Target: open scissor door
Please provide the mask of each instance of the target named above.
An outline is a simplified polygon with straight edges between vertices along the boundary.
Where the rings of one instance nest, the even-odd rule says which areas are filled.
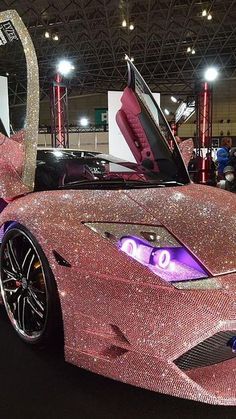
[[[189,182],[189,177],[178,146],[172,133],[168,123],[160,108],[156,102],[148,86],[132,62],[128,59],[128,84],[123,93],[121,100],[122,105],[116,116],[117,123],[137,163],[156,174],[160,173],[160,178],[174,180],[185,183]]]

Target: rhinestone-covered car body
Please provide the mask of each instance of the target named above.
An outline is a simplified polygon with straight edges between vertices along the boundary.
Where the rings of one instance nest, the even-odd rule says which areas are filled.
[[[18,181],[29,179],[20,185],[11,184],[17,180],[8,176],[6,170],[1,172],[1,196],[9,202],[0,215],[2,235],[12,222],[17,222],[28,229],[40,245],[48,261],[56,282],[61,304],[64,334],[65,359],[69,362],[97,373],[140,387],[177,396],[215,404],[236,405],[236,361],[234,349],[236,330],[236,236],[235,195],[224,191],[188,182],[188,175],[173,137],[169,148],[162,132],[159,138],[163,139],[162,152],[174,153],[185,179],[182,185],[165,187],[98,189],[68,189],[29,192],[32,188],[31,182],[35,158],[35,138],[33,125],[31,143],[24,147],[24,132],[10,139],[3,136],[0,147],[6,147],[1,156],[12,175],[12,166],[18,177]],[[148,264],[122,250],[122,240],[126,237],[147,247],[151,255],[160,245],[165,249],[182,248],[190,255],[201,272],[199,277],[174,280],[174,267],[171,272],[170,280],[164,280],[161,271],[164,267],[152,270]],[[123,98],[123,108],[116,120],[137,161],[145,166],[150,167],[149,159],[153,161],[152,170],[158,172],[158,161],[155,157],[156,148],[148,145],[143,122],[135,119],[139,111],[137,102],[133,102],[132,115],[127,113],[126,105],[133,93],[129,89]],[[26,158],[24,152],[27,156],[31,171],[21,167]],[[9,162],[5,161],[10,154],[14,159]],[[132,132],[137,140],[132,140]]]
[[[132,384],[161,392],[211,403],[235,404],[236,360],[227,344],[231,335],[236,334],[235,304],[236,298],[236,261],[234,248],[231,244],[236,240],[235,198],[232,194],[212,188],[210,198],[208,187],[190,185],[185,187],[138,191],[58,191],[34,193],[18,199],[7,207],[1,215],[1,224],[10,220],[18,221],[29,229],[42,247],[48,259],[57,283],[62,308],[65,342],[65,356],[68,361],[95,372]],[[177,288],[163,281],[145,267],[118,250],[111,240],[91,229],[86,224],[101,223],[111,223],[120,228],[120,223],[139,225],[140,229],[151,232],[157,226],[164,226],[202,261],[210,273],[209,280],[192,281],[192,288]],[[223,340],[211,342],[208,364],[201,366],[201,359],[196,367],[192,364],[187,370],[178,366],[178,359],[196,346],[221,332],[233,332]],[[72,267],[59,266],[52,252],[57,251]],[[219,352],[227,350],[225,359],[219,361]],[[227,199],[227,208],[223,207]],[[229,227],[222,228],[222,224]]]

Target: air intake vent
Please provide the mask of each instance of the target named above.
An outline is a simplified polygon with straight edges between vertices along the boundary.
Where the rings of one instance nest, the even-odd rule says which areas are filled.
[[[234,357],[236,357],[236,353],[233,353],[231,348],[228,344],[231,339],[236,335],[236,331],[227,331],[225,332],[220,332],[214,335],[202,342],[197,345],[182,355],[177,359],[173,362],[182,370],[188,370],[200,367],[203,367],[219,363],[225,361]]]
[[[71,264],[66,260],[57,252],[54,250],[53,249],[53,254],[58,264],[65,267],[71,267]]]

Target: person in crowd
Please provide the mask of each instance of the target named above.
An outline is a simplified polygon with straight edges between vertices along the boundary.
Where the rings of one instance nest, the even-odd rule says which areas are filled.
[[[236,181],[234,167],[230,166],[226,166],[223,171],[223,172],[225,179],[220,180],[217,184],[217,187],[224,189],[228,191],[236,193]]]
[[[207,183],[208,185],[212,186],[216,186],[216,165],[212,157],[211,152],[207,152],[206,154],[206,158],[208,173],[209,177]]]
[[[229,165],[230,154],[230,150],[232,146],[232,139],[229,137],[223,137],[221,143],[221,147],[217,152],[218,172],[218,180],[220,180],[224,179],[224,168]]]
[[[235,175],[236,173],[236,147],[232,147],[234,148],[231,148],[230,153],[229,165],[233,167],[234,169]]]
[[[192,154],[191,158],[188,164],[188,170],[190,178],[193,182],[196,182],[197,180],[198,167],[198,163],[196,153],[197,152],[193,151]]]

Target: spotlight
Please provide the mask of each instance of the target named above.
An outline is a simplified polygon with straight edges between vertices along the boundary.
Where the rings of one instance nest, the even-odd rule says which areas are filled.
[[[59,40],[59,36],[56,34],[55,35],[54,34],[52,38],[54,41],[58,41]]]
[[[134,26],[135,25],[131,24],[130,23],[129,28],[131,31],[134,30]]]
[[[171,101],[175,103],[179,102],[178,101],[174,96],[171,96]]]
[[[46,39],[47,38],[50,38],[50,34],[47,30],[44,35]]]
[[[218,76],[218,70],[214,67],[210,67],[205,71],[204,76],[205,80],[209,82],[214,81]]]
[[[208,20],[212,20],[212,15],[210,14],[208,14],[207,18]]]
[[[193,56],[196,52],[195,49],[192,49],[191,53],[192,53]]]
[[[134,57],[132,57],[130,58],[131,62],[134,62]]]
[[[207,14],[207,10],[205,8],[202,12],[202,16],[205,17]]]
[[[164,109],[164,112],[167,116],[170,115],[170,111],[168,109]]]
[[[190,53],[191,51],[191,47],[188,47],[187,49],[187,53]]]
[[[122,27],[126,27],[127,25],[127,23],[125,19],[122,21]]]
[[[125,58],[124,56],[125,60],[129,60],[127,59],[129,58],[127,54],[125,54]]]
[[[89,121],[88,120],[86,117],[82,117],[80,120],[80,125],[84,127],[88,126]]]
[[[61,75],[65,76],[69,74],[74,68],[74,66],[67,60],[62,60],[58,63],[57,70]]]

